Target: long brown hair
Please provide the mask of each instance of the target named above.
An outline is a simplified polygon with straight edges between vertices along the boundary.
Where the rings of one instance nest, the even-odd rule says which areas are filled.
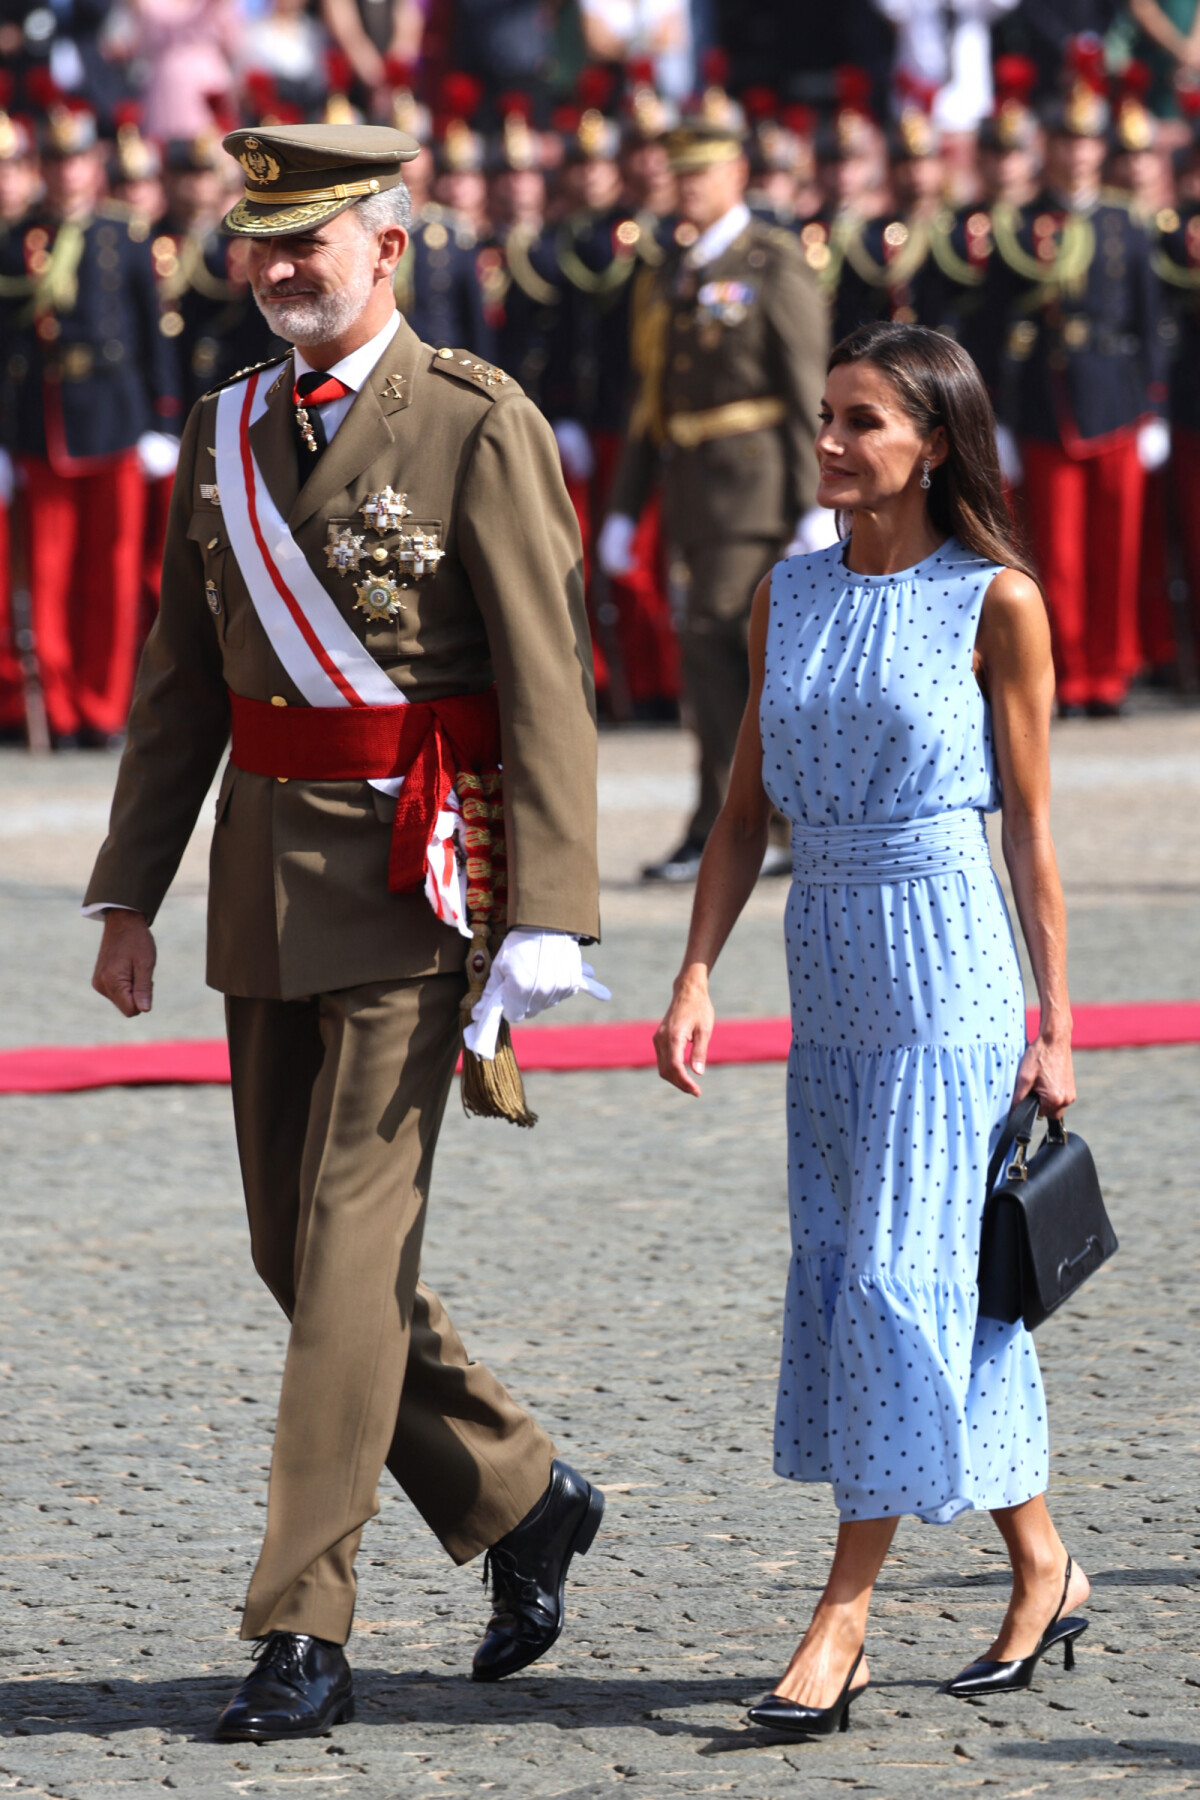
[[[920,325],[878,321],[857,327],[833,348],[827,369],[864,360],[879,368],[894,385],[905,410],[920,433],[928,434],[942,425],[949,449],[945,461],[931,473],[927,500],[930,519],[937,530],[955,538],[987,562],[1017,569],[1037,582],[1038,577],[1005,502],[995,439],[995,420],[988,394],[974,361],[953,339]]]

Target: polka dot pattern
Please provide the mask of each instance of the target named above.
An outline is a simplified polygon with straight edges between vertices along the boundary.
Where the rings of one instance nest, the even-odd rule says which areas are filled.
[[[775,1469],[792,1480],[831,1482],[843,1518],[912,1514],[943,1524],[965,1509],[1014,1505],[1044,1490],[1048,1476],[1046,1408],[1036,1354],[1028,1332],[977,1317],[976,1272],[987,1160],[1003,1125],[1024,1043],[1023,996],[1011,925],[991,866],[981,851],[980,815],[999,803],[989,713],[970,668],[984,592],[996,571],[952,540],[919,566],[891,577],[861,577],[845,570],[841,547],[778,564],[773,575],[761,717],[766,791],[793,823],[796,870],[785,923],[794,1038],[788,1067],[789,1179],[792,1243],[775,1432]]]

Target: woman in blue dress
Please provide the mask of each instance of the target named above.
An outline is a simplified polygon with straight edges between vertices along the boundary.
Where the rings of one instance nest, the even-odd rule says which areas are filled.
[[[1024,1329],[979,1317],[976,1284],[986,1170],[1014,1100],[1036,1089],[1042,1114],[1056,1117],[1074,1100],[1063,900],[1049,828],[1049,728],[1054,688],[1047,612],[1005,512],[990,403],[973,362],[953,341],[918,326],[876,323],[856,330],[832,352],[817,443],[821,503],[837,510],[849,536],[829,550],[780,562],[755,592],[751,632],[752,687],[726,805],[706,846],[683,965],[656,1041],[661,1075],[695,1096],[714,1020],[707,975],[757,880],[773,804],[792,820],[794,876],[785,924],[793,1029],[787,1084],[792,1242],[775,1435],[777,1472],[793,1480],[831,1482],[841,1521],[829,1580],[787,1672],[749,1717],[778,1730],[809,1734],[843,1728],[868,1676],[863,1650],[870,1598],[901,1513],[944,1524],[969,1507],[991,1511],[1013,1563],[1010,1604],[989,1652],[947,1684],[959,1696],[1027,1686],[1041,1654],[1060,1643],[1070,1665],[1089,1582],[1067,1554],[1047,1510],[1048,1447],[1045,1403],[1034,1345]],[[1042,1007],[1037,1039],[1026,1046],[1020,971],[1003,897],[990,864],[982,815],[1001,807],[1003,849]]]

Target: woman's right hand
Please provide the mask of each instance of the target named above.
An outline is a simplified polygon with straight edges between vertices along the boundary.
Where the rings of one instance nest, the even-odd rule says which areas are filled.
[[[691,1096],[700,1097],[701,1090],[694,1076],[704,1073],[708,1047],[715,1021],[715,1013],[708,992],[707,974],[702,971],[686,970],[676,981],[673,1000],[655,1034],[654,1041],[660,1077]]]

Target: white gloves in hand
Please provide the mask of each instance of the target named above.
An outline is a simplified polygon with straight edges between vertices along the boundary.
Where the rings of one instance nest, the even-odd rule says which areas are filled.
[[[1137,441],[1138,456],[1142,469],[1148,473],[1154,472],[1163,467],[1169,458],[1171,449],[1170,427],[1165,420],[1159,417],[1153,417],[1144,421],[1138,430]]]
[[[578,421],[568,417],[555,421],[552,428],[556,439],[563,468],[569,478],[579,481],[589,480],[594,470],[594,456],[591,443],[585,427]]]
[[[829,547],[839,541],[834,510],[814,505],[803,514],[797,525],[793,538],[783,552],[784,558],[800,554],[811,554]]]
[[[998,423],[995,430],[996,446],[1002,479],[1007,486],[1016,487],[1022,482],[1024,473],[1023,463],[1013,432],[1006,426]]]
[[[622,579],[628,576],[635,566],[632,547],[638,523],[626,515],[614,512],[606,518],[596,543],[596,557],[603,572],[611,579]]]
[[[568,933],[517,927],[509,931],[495,957],[487,983],[463,1034],[465,1046],[486,1061],[494,1058],[502,1017],[514,1024],[536,1015],[583,990],[603,1001],[611,1000],[611,991],[595,980],[593,968],[582,960],[579,943]]]
[[[137,442],[137,452],[141,473],[148,480],[163,479],[174,474],[178,461],[180,446],[179,440],[165,433],[154,431],[147,431],[140,436]]]

